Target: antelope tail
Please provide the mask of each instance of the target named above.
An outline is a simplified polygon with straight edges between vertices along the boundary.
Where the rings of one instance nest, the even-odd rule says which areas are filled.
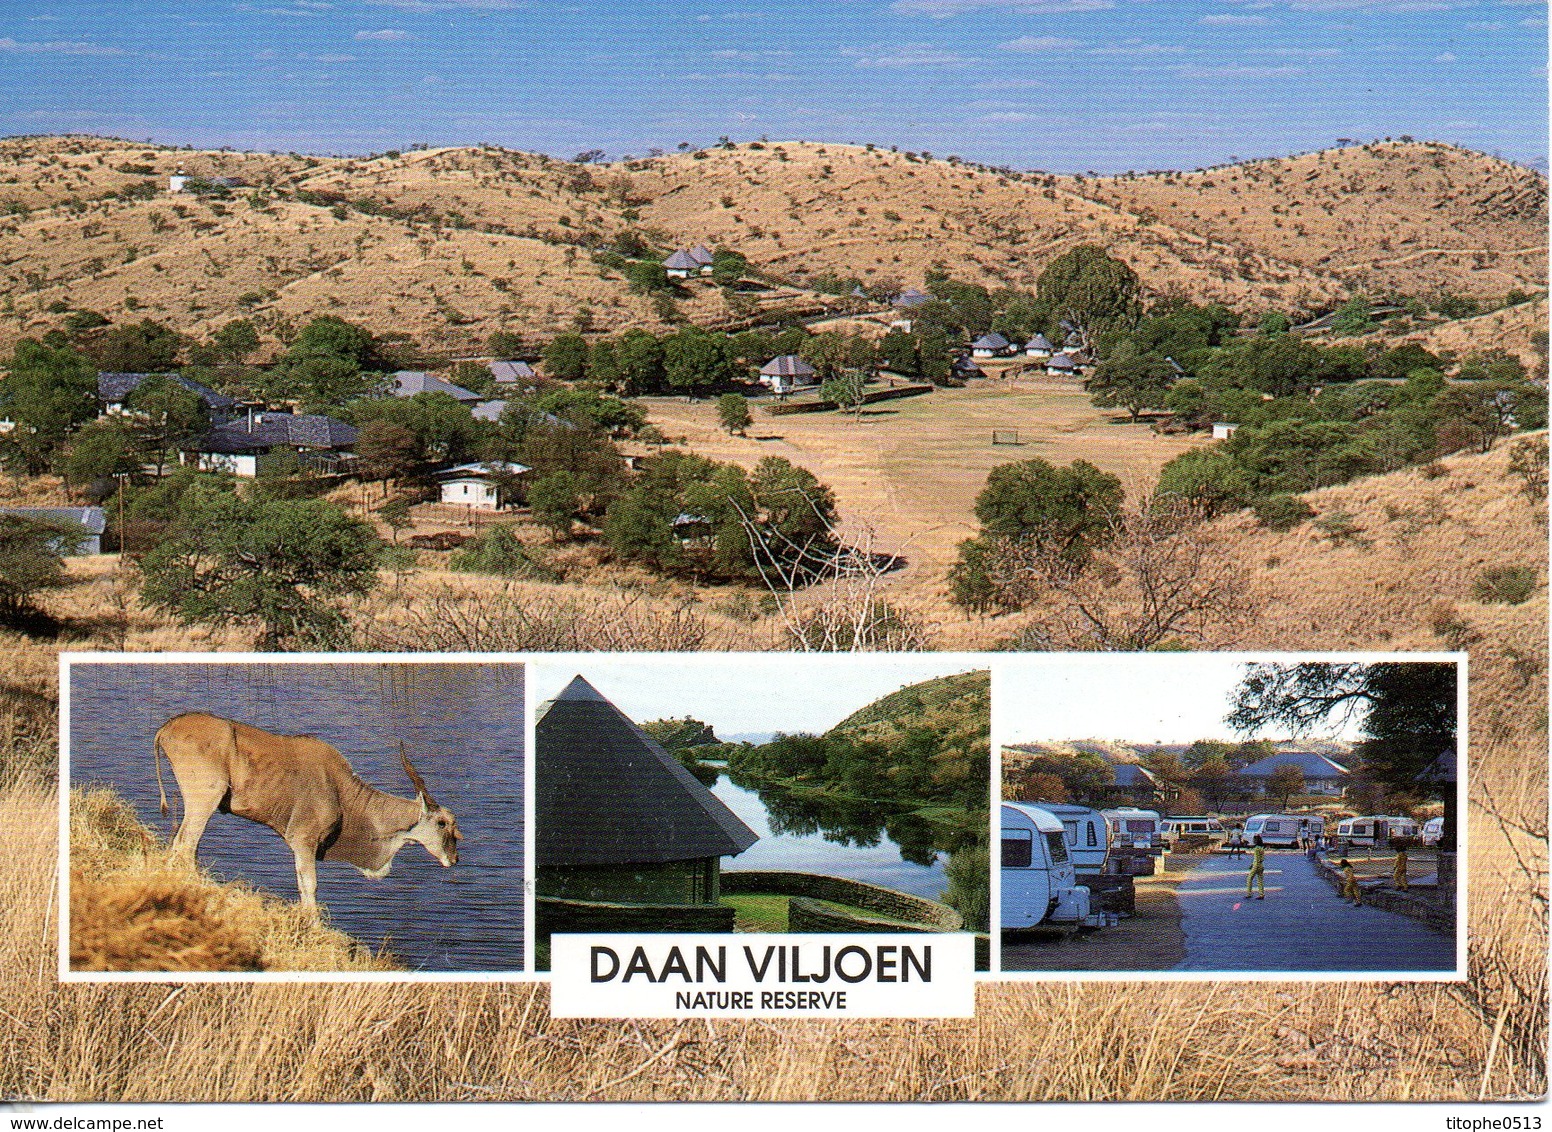
[[[154,761],[160,801],[160,813],[165,817],[168,812],[168,805],[164,790],[161,769],[161,763],[163,754],[160,731],[153,741],[153,761]]]

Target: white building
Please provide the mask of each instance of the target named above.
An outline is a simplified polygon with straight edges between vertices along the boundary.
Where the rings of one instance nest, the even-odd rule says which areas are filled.
[[[441,489],[440,501],[445,504],[451,504],[489,511],[501,510],[511,501],[506,498],[506,485],[511,479],[528,473],[531,469],[521,464],[505,461],[489,461],[461,465],[435,473]]]
[[[760,383],[770,388],[773,393],[783,395],[794,390],[814,386],[818,381],[817,373],[813,367],[797,355],[790,354],[776,357],[761,367],[759,378]]]

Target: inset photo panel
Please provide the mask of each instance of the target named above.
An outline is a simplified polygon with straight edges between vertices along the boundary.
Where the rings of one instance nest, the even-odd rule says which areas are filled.
[[[65,655],[62,661],[65,790],[61,800],[68,913],[62,925],[61,976],[81,980],[173,975],[190,978],[289,978],[300,972],[374,980],[524,972],[525,674],[523,664],[406,658]]]
[[[548,970],[550,938],[556,933],[677,932],[975,932],[981,970],[989,959],[989,674],[984,657],[937,654],[851,656],[761,653],[757,654],[583,654],[536,661],[531,666],[535,695],[535,841],[537,966]]]
[[[1227,976],[1447,979],[1464,977],[1464,817],[1465,657],[1459,654],[1028,654],[997,661],[992,733],[1000,754],[1000,866],[996,883],[1001,973],[1015,977],[1092,977],[1097,973],[1204,979]]]

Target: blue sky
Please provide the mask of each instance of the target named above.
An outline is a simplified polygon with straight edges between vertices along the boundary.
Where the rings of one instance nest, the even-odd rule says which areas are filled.
[[[1544,168],[1547,150],[1546,7],[1542,0],[1074,0],[726,0],[566,3],[542,0],[278,0],[99,3],[0,4],[0,133],[97,132],[175,144],[344,153],[487,142],[565,157],[596,146],[615,156],[729,137],[869,142],[1024,168],[1064,171],[1182,168],[1324,147],[1344,138],[1408,135],[1446,140]]]

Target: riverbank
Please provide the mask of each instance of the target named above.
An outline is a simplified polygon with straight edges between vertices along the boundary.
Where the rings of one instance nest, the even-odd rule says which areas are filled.
[[[205,872],[170,862],[166,847],[138,819],[133,809],[111,789],[74,790],[70,794],[70,968],[75,971],[390,971],[402,969],[387,952],[376,954],[298,905],[235,883],[221,883]]]
[[[1120,920],[1116,925],[1091,932],[1070,933],[1039,930],[1003,933],[1001,968],[1002,972],[1061,971],[1147,971],[1172,969],[1186,957],[1182,913],[1176,890],[1188,869],[1135,878],[1135,915]]]

